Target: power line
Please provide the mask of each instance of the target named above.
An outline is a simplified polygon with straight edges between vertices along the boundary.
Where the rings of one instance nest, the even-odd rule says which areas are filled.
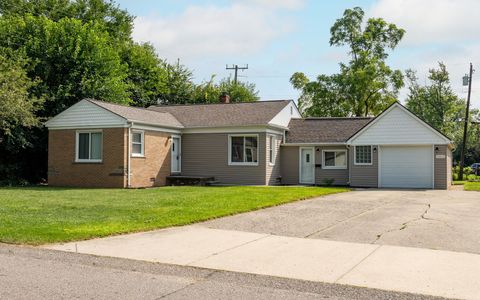
[[[241,71],[248,69],[248,64],[244,66],[240,67],[236,64],[232,65],[230,68],[228,64],[226,66],[226,70],[235,70],[234,77],[234,84],[237,84],[238,74],[238,70],[243,70]]]

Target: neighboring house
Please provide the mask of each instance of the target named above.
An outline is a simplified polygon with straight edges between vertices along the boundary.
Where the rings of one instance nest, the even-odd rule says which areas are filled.
[[[147,109],[129,107],[88,99],[84,99],[45,123],[49,130],[49,146],[48,181],[51,186],[124,187],[144,187],[165,185],[167,176],[174,175],[215,177],[216,181],[226,184],[259,185],[292,184],[322,184],[347,185],[359,187],[426,188],[447,189],[451,184],[451,141],[396,102],[376,118],[302,118],[294,102],[290,100],[190,105],[152,106]]]

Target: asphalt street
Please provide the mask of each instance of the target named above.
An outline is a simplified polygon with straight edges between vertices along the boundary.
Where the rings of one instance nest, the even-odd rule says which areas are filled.
[[[340,285],[305,281],[265,276],[163,264],[66,252],[35,248],[0,244],[0,299],[148,299],[300,299],[442,299],[440,298]]]

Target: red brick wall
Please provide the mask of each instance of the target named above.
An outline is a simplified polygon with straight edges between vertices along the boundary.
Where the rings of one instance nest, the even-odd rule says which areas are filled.
[[[166,176],[170,175],[171,171],[171,154],[170,150],[171,144],[170,134],[153,131],[144,131],[145,148],[144,151],[145,157],[131,157],[131,187],[139,187],[162,186],[166,184]]]
[[[108,129],[103,129],[103,161],[100,163],[75,163],[75,150],[76,130],[49,130],[48,155],[48,185],[55,186],[90,187],[126,187],[126,175],[127,161],[126,150],[128,130],[124,128],[112,128]]]

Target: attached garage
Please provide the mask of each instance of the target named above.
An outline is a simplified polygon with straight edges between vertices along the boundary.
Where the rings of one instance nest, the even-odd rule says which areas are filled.
[[[434,148],[432,144],[425,146],[379,146],[379,187],[386,188],[434,188],[434,183],[433,179],[434,173],[433,167],[434,157]]]

